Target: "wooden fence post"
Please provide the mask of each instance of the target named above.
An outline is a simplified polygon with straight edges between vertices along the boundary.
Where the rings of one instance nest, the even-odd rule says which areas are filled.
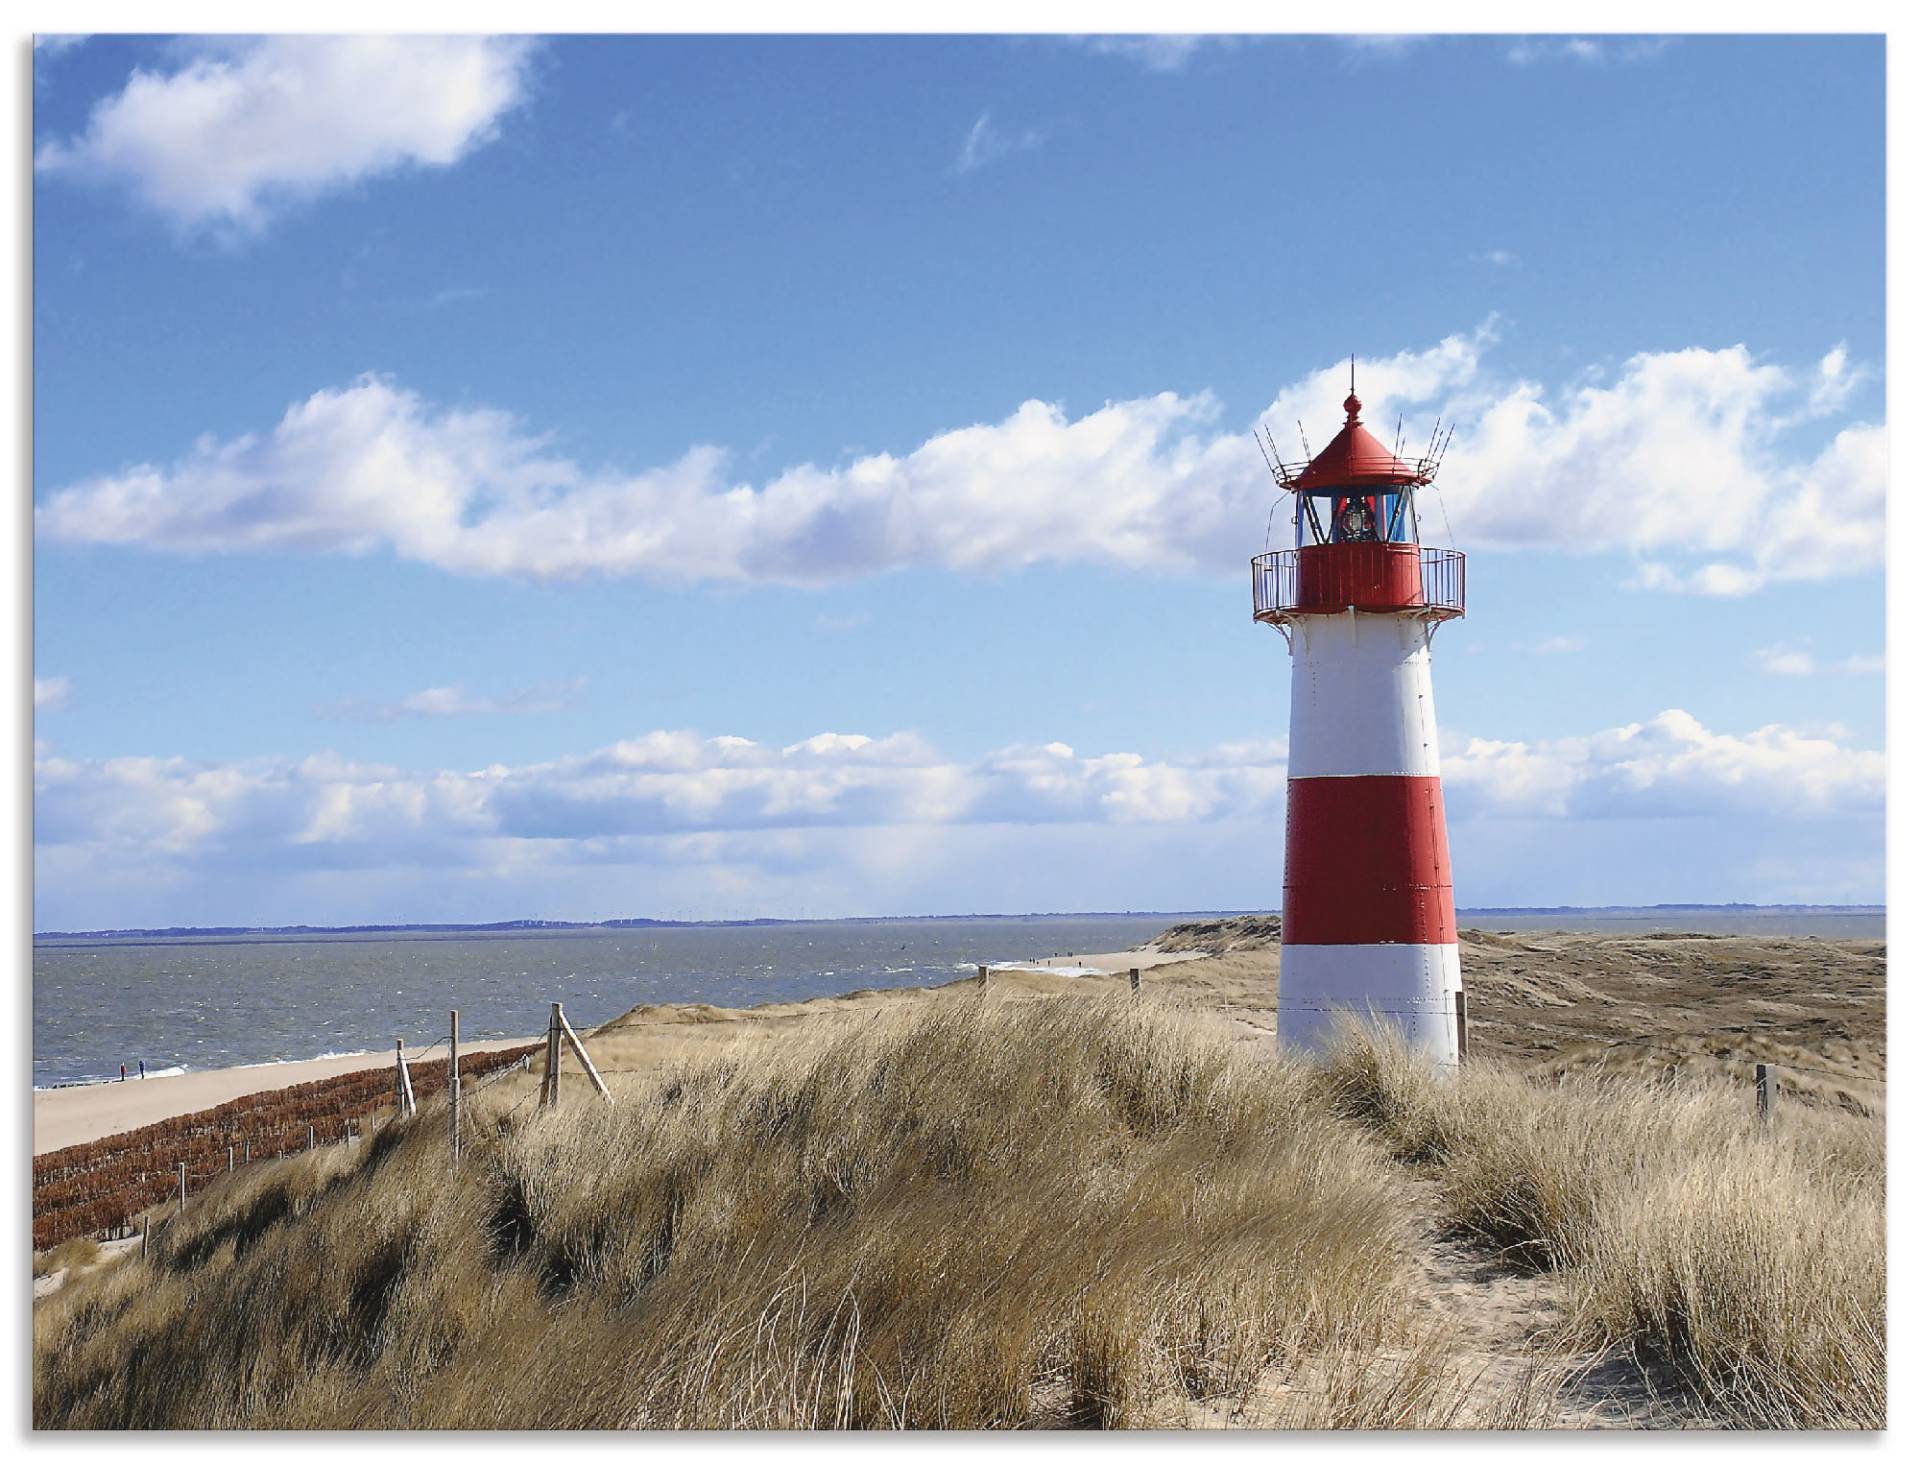
[[[409,1073],[404,1057],[404,1042],[396,1038],[396,1111],[410,1116],[416,1114],[417,1108]]]
[[[1129,969],[1130,994],[1137,997],[1141,990],[1141,971],[1137,968]]]
[[[228,1145],[229,1174],[235,1171],[235,1149],[233,1144]]]
[[[244,1140],[243,1145],[244,1162],[250,1165],[251,1161],[251,1139],[249,1137]]]
[[[1454,991],[1454,1010],[1456,1029],[1457,1051],[1457,1062],[1465,1063],[1468,1055],[1468,1026],[1464,988]]]
[[[989,984],[989,966],[982,964],[977,967],[977,977],[980,984],[984,987]]]
[[[553,1015],[568,1043],[601,1097],[610,1103],[614,1100],[579,1038],[565,1018],[562,1004],[555,1002],[553,1006]]]
[[[143,1214],[141,1230],[141,1258],[145,1259],[148,1252],[150,1225],[150,1215]]]
[[[453,1162],[457,1164],[460,1156],[459,1016],[458,1011],[454,1009],[450,1014],[448,1074],[450,1140],[450,1151]]]
[[[186,1207],[187,1197],[187,1165],[184,1161],[177,1164],[178,1182],[178,1212],[183,1213]]]
[[[540,1105],[544,1107],[557,1106],[559,1099],[559,1082],[561,1006],[560,1002],[552,1002],[550,1008],[550,1017],[547,1035],[546,1070],[544,1075]]]
[[[1758,1063],[1755,1069],[1758,1120],[1764,1128],[1771,1129],[1777,1120],[1780,1088],[1777,1065],[1769,1063]]]

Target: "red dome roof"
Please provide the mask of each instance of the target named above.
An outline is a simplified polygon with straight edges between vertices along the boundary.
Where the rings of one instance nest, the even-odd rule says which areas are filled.
[[[1331,442],[1288,485],[1296,491],[1319,490],[1349,486],[1379,488],[1425,483],[1430,478],[1398,458],[1360,423],[1359,414],[1363,403],[1351,393],[1344,403],[1348,421]]]

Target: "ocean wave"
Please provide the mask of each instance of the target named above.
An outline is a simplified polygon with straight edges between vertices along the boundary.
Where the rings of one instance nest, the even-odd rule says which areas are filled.
[[[42,1084],[35,1084],[32,1090],[36,1092],[47,1092],[64,1089],[98,1085],[117,1085],[122,1079],[116,1076],[94,1077],[89,1076]],[[144,1073],[144,1078],[136,1072],[130,1072],[124,1080],[128,1082],[136,1082],[146,1079],[187,1075],[188,1067],[176,1065],[171,1067],[150,1069]]]

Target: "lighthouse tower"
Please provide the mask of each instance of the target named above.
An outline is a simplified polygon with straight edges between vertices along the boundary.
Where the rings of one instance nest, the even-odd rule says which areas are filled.
[[[1330,1038],[1343,1011],[1398,1024],[1413,1046],[1439,1064],[1457,1063],[1464,1045],[1464,1007],[1430,668],[1430,644],[1437,625],[1464,613],[1464,554],[1421,546],[1414,493],[1432,480],[1445,444],[1430,442],[1426,456],[1406,463],[1362,426],[1360,398],[1348,395],[1345,424],[1327,447],[1306,463],[1286,463],[1270,450],[1269,465],[1294,506],[1294,545],[1253,558],[1254,618],[1284,633],[1293,663],[1278,1036],[1282,1048],[1314,1048]]]

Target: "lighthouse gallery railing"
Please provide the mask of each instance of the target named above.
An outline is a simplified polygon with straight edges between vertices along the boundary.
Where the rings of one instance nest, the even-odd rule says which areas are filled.
[[[1251,560],[1254,619],[1277,624],[1302,613],[1325,613],[1351,606],[1364,611],[1416,614],[1428,619],[1452,619],[1465,613],[1465,555],[1461,551],[1409,545],[1368,543],[1279,550],[1256,556]],[[1412,582],[1414,565],[1405,561],[1418,552],[1418,586]],[[1314,555],[1303,577],[1302,554]]]

